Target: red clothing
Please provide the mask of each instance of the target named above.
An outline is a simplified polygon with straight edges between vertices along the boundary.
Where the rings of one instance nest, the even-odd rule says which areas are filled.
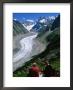
[[[32,77],[39,77],[40,70],[39,67],[35,66],[33,66],[32,65],[31,70]]]

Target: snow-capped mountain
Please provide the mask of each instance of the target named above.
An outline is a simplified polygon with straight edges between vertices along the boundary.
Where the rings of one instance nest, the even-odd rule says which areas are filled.
[[[37,20],[41,23],[44,23],[45,24],[52,21],[53,19],[54,21],[56,17],[54,16],[50,16],[48,17],[41,17]]]
[[[36,30],[39,31],[43,28],[42,27],[44,28],[51,25],[55,19],[57,17],[53,16],[48,16],[50,17],[39,17],[36,22],[36,20],[28,19],[24,19],[24,22],[23,20],[22,24],[26,30],[27,29],[29,31],[33,31],[33,28],[35,32]]]
[[[31,31],[40,32],[44,31],[45,30],[49,30],[50,27],[51,29],[52,24],[56,18],[55,16],[51,16],[47,17],[39,17],[35,25],[33,26]],[[48,29],[45,28],[49,27],[48,28]]]
[[[40,17],[34,26],[33,26],[31,31],[40,32],[46,29],[46,28],[49,24],[49,22],[47,18],[45,17]]]
[[[55,20],[56,16],[49,16],[49,18],[48,16],[49,20]]]
[[[22,25],[29,31],[33,28],[32,27],[37,23],[33,20],[28,19],[24,21]]]
[[[44,25],[47,21],[48,20],[44,18],[39,21],[40,23],[44,23]]]

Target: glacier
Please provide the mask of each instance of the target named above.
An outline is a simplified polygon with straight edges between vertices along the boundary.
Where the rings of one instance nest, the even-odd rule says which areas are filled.
[[[44,51],[45,49],[47,47],[45,46],[46,45],[38,41],[38,40],[35,40],[36,37],[37,37],[38,33],[32,33],[32,34],[26,35],[26,37],[23,37],[22,39],[20,39],[19,43],[21,47],[20,47],[20,50],[17,53],[13,55],[13,71],[17,70],[19,68],[24,65],[24,63],[32,59],[32,56],[36,55],[42,52],[42,51]],[[25,36],[25,35],[24,35]]]

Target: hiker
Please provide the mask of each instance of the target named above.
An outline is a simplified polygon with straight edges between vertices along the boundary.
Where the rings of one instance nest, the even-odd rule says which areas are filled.
[[[45,69],[43,71],[43,76],[45,77],[49,77],[53,76],[53,71],[52,67],[47,60],[45,63]]]
[[[36,63],[33,63],[31,68],[29,68],[29,71],[28,76],[31,77],[39,77],[39,76],[41,72],[40,68],[38,67]]]

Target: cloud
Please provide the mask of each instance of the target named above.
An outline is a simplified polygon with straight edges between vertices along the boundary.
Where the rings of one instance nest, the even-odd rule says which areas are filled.
[[[32,22],[34,22],[34,20],[28,19],[27,20],[27,21]]]

